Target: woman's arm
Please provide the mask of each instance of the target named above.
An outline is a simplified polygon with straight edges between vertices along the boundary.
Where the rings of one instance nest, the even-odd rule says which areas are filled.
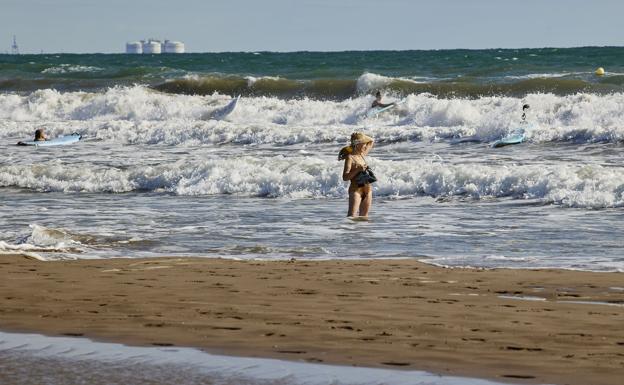
[[[352,180],[360,171],[363,171],[363,167],[361,165],[355,164],[354,166],[354,163],[351,157],[352,156],[347,156],[345,160],[345,162],[342,176],[344,181]]]

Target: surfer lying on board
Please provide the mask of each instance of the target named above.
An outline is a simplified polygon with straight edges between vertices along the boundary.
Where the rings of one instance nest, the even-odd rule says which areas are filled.
[[[47,139],[46,135],[45,134],[45,130],[44,128],[40,128],[35,131],[35,137],[34,141],[46,141]]]
[[[375,99],[372,104],[371,108],[373,108],[377,107],[384,108],[395,104],[397,103],[393,103],[385,104],[381,102],[382,98],[382,95],[380,91],[377,91],[375,95]]]
[[[345,160],[343,172],[342,176],[344,181],[350,181],[349,191],[349,200],[348,217],[367,217],[372,203],[372,188],[371,183],[375,182],[376,178],[372,171],[368,166],[364,157],[369,153],[373,146],[373,138],[359,132],[354,132],[351,136],[351,145],[343,148],[339,153],[338,160]]]

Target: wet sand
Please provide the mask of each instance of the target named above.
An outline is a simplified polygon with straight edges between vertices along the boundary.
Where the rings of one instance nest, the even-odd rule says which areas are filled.
[[[19,256],[0,255],[0,330],[39,333],[50,335],[83,336],[98,340],[150,346],[190,346],[222,354],[401,369],[417,369],[446,374],[487,378],[510,382],[585,385],[620,384],[624,375],[624,275],[620,273],[599,273],[553,270],[494,270],[446,269],[422,264],[412,260],[294,261],[266,262],[195,258],[123,259],[42,262]]]

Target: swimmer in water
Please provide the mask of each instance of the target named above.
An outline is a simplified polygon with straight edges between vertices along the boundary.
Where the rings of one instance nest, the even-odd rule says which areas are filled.
[[[48,140],[46,135],[45,134],[45,130],[44,128],[40,128],[35,131],[35,137],[34,141],[44,141]]]

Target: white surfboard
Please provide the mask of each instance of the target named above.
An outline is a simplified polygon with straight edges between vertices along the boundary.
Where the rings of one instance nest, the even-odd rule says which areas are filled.
[[[383,107],[373,107],[366,112],[366,116],[369,118],[372,118],[383,112],[391,109],[406,102],[406,98],[404,98],[399,101],[394,103],[389,106]]]
[[[238,96],[234,98],[225,106],[217,110],[212,114],[212,118],[215,119],[219,120],[223,119],[233,112],[236,108],[237,105],[240,98],[240,94]]]
[[[82,137],[79,133],[75,133],[70,135],[62,136],[53,139],[42,141],[21,141],[17,143],[17,145],[24,146],[47,147],[50,146],[66,145],[78,142]]]

